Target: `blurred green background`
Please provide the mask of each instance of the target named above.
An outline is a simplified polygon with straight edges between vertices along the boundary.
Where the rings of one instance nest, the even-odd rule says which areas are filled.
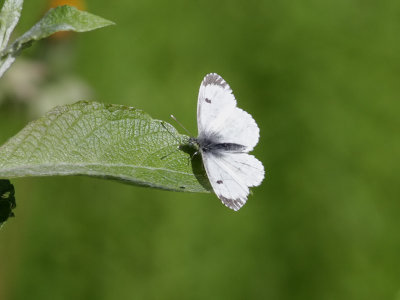
[[[169,121],[171,112],[192,132],[196,132],[196,105],[199,85],[205,73],[218,72],[231,85],[241,108],[251,113],[260,126],[261,138],[254,152],[267,169],[266,179],[260,187],[255,188],[246,205],[237,214],[224,207],[214,195],[166,192],[84,177],[30,178],[13,180],[16,189],[17,205],[16,216],[0,230],[0,299],[355,299],[400,299],[400,162],[400,117],[400,2],[395,0],[369,1],[346,0],[264,1],[179,1],[127,1],[86,0],[86,10],[116,22],[115,26],[69,37],[60,42],[45,41],[37,43],[18,59],[43,63],[50,70],[46,80],[40,83],[35,99],[14,102],[11,96],[0,105],[0,144],[19,131],[36,114],[35,109],[41,105],[42,94],[64,78],[74,78],[88,88],[92,100],[133,106],[142,109],[155,118]],[[47,8],[46,0],[26,1],[17,31],[21,34],[36,22]],[[61,95],[74,95],[76,83],[53,94],[54,105],[59,104]],[[82,99],[72,96],[70,102]]]

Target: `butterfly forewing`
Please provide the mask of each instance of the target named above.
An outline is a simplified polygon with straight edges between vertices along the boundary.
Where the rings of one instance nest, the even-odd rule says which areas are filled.
[[[200,86],[197,111],[198,131],[199,135],[203,132],[209,132],[214,127],[216,123],[221,121],[221,116],[232,110],[236,107],[236,101],[229,86],[219,75],[213,73],[205,76]]]
[[[229,86],[219,75],[213,73],[205,76],[201,84],[199,94],[197,115],[199,136],[208,136],[217,137],[219,143],[233,143],[245,146],[245,152],[251,151],[258,142],[259,136],[259,128],[251,115],[241,109],[236,107],[236,100]]]

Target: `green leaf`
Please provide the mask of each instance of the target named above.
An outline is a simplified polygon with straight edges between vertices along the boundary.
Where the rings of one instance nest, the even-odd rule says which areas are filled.
[[[13,31],[19,20],[23,4],[23,0],[5,0],[4,4],[0,13],[0,54],[6,47],[10,36]]]
[[[114,24],[113,22],[92,14],[79,10],[74,7],[65,5],[66,6],[60,6],[49,10],[41,20],[37,23],[28,31],[16,40],[8,47],[4,50],[0,52],[0,78],[14,61],[19,52],[23,49],[30,46],[33,42],[47,37],[59,31],[70,31],[81,32],[90,31],[99,28]]]
[[[1,78],[4,73],[11,65],[15,60],[15,56],[14,56],[10,54],[9,55],[2,57],[0,57],[0,76]]]
[[[11,184],[9,180],[0,180],[0,228],[4,222],[8,220],[8,218],[12,217],[15,215],[12,211],[16,206],[14,185]]]
[[[22,44],[35,40],[39,40],[47,37],[59,31],[67,31],[84,32],[107,26],[114,24],[113,22],[87,12],[78,10],[74,7],[65,5],[64,6],[60,6],[50,9],[40,21],[36,24],[26,33],[16,40],[17,43]]]
[[[208,180],[201,162],[201,158],[197,154],[192,161],[191,157],[195,150],[188,145],[188,136],[180,135],[173,126],[162,121],[152,119],[148,114],[136,109],[120,105],[109,105],[93,102],[79,102],[72,105],[57,107],[41,118],[29,124],[0,148],[0,178],[9,178],[31,176],[73,175],[84,175],[115,179],[134,184],[169,190],[195,192],[207,192],[210,188]]]

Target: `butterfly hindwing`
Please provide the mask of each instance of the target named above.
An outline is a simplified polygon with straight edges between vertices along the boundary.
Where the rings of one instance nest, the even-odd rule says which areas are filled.
[[[205,152],[207,153],[202,153],[203,161],[208,177],[215,193],[222,202],[228,207],[236,211],[242,207],[247,200],[247,197],[249,193],[249,187],[259,185],[262,181],[264,177],[264,168],[261,162],[253,156],[246,153],[221,153],[217,155],[215,154]]]

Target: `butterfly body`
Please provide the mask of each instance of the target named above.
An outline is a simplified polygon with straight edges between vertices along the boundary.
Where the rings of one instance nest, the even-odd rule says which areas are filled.
[[[209,152],[215,154],[213,155],[217,155],[222,152],[220,151],[231,152],[242,152],[244,151],[246,147],[242,145],[234,143],[227,143],[223,142],[223,143],[218,142],[218,139],[212,139],[208,137],[202,136],[204,137],[198,137],[195,141],[199,148],[201,152]]]
[[[236,106],[236,101],[229,86],[221,76],[212,73],[205,76],[200,87],[197,112],[198,130],[198,137],[189,139],[189,143],[196,144],[202,157],[205,168],[213,190],[220,200],[228,207],[234,210],[240,209],[246,202],[250,187],[260,185],[264,177],[264,168],[261,162],[249,153],[259,141],[259,128],[251,115]]]

